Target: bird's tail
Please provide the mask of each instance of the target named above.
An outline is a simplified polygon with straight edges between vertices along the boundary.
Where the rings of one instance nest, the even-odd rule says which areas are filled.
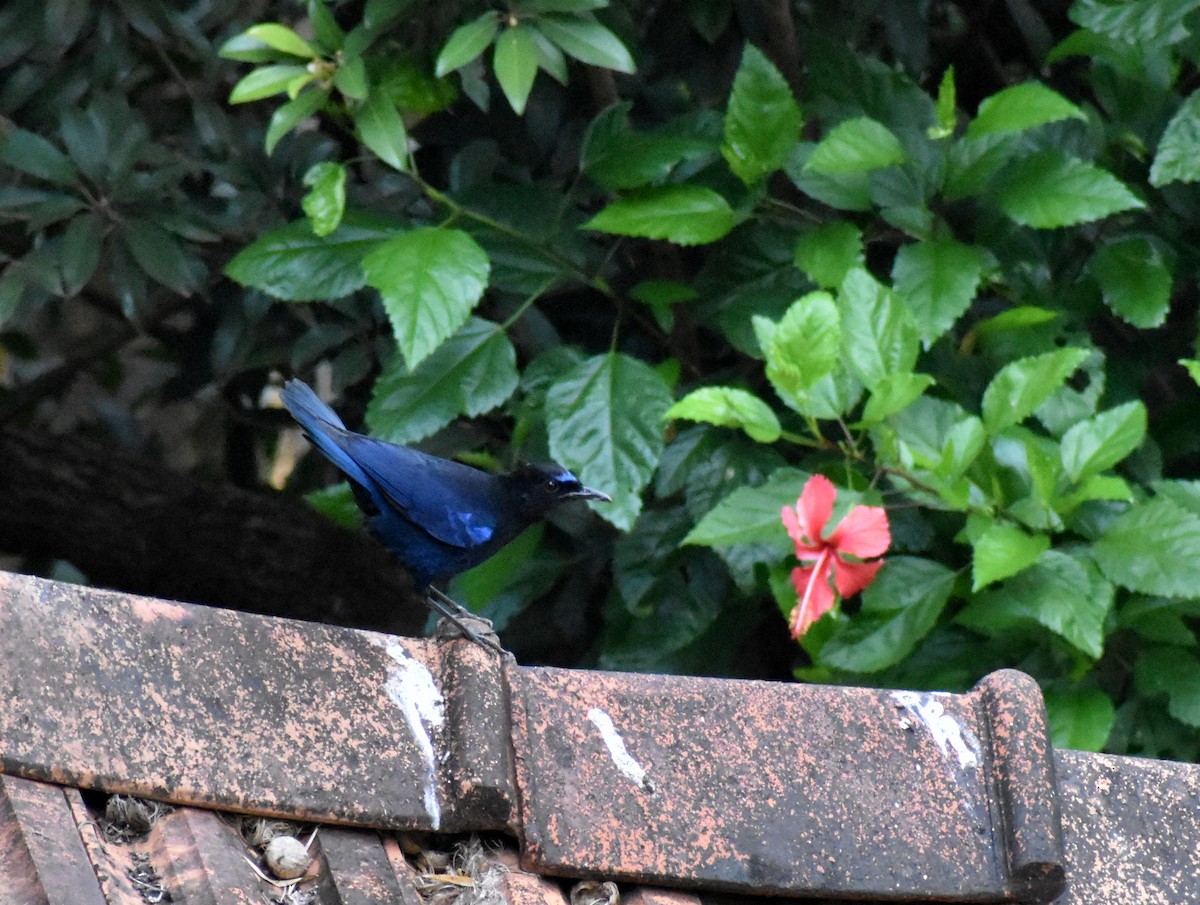
[[[353,481],[361,485],[367,485],[369,480],[346,447],[347,428],[337,414],[303,381],[293,378],[285,384],[281,394],[283,404],[303,429],[306,435],[322,454],[332,462]]]

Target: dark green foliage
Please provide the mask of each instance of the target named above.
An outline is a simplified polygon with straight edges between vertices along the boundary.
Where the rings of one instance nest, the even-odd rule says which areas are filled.
[[[176,5],[146,1],[92,6],[52,28],[33,3],[15,2],[0,12],[0,211],[4,216],[0,311],[6,355],[62,355],[78,314],[133,322],[170,371],[129,404],[142,416],[215,385],[254,429],[250,452],[277,452],[259,397],[285,373],[316,371],[352,425],[488,467],[554,457],[615,500],[591,513],[566,511],[454,585],[457,594],[496,620],[519,655],[556,662],[962,689],[999,665],[1026,669],[1042,682],[1059,744],[1190,758],[1200,754],[1200,668],[1193,631],[1200,603],[1200,497],[1195,484],[1200,440],[1194,236],[1200,217],[1194,4],[1074,2],[1067,22],[931,5],[927,19],[875,20],[873,3],[818,5],[794,21],[794,45],[777,28],[792,5],[524,0],[501,13],[483,5],[404,2]],[[778,517],[816,471],[841,487],[835,519],[858,501],[888,507],[895,543],[876,584],[816,624],[798,647],[786,640],[791,546]],[[103,378],[119,391],[134,372],[126,351]],[[292,486],[320,484],[301,471]]]

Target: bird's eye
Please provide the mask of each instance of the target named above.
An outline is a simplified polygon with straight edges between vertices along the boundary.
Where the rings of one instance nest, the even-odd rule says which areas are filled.
[[[546,489],[551,490],[556,490],[559,484],[558,479],[554,478],[550,478],[546,480],[544,485]]]

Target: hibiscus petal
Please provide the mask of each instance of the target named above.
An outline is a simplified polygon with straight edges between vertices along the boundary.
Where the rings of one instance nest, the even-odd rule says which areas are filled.
[[[830,545],[836,548],[839,553],[849,554],[864,560],[884,554],[890,545],[890,529],[886,512],[882,507],[860,506],[853,508],[841,521],[828,540]]]
[[[884,563],[883,559],[866,563],[854,563],[838,560],[834,568],[834,580],[838,593],[843,599],[851,597],[863,590],[873,581],[877,573]]]
[[[809,546],[818,546],[822,539],[822,534],[831,514],[837,492],[835,486],[823,475],[818,474],[811,476],[805,484],[796,506],[799,527],[806,537]]]
[[[791,572],[791,579],[800,600],[790,614],[790,625],[792,637],[797,639],[803,636],[811,625],[834,606],[836,599],[830,584],[830,568],[834,561],[831,555],[821,558],[814,567],[798,567]]]

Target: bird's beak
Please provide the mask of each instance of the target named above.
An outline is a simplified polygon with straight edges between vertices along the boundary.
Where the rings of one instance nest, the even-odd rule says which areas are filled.
[[[595,500],[600,502],[611,503],[612,500],[610,496],[600,491],[590,488],[584,487],[579,490],[571,492],[563,495],[563,499]]]

